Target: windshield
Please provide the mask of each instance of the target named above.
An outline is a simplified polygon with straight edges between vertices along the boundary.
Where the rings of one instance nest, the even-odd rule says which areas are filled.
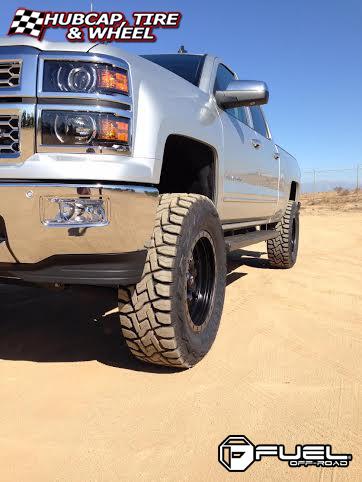
[[[156,55],[142,55],[142,57],[161,66],[162,67],[178,75],[196,86],[198,86],[204,62],[206,56],[202,55],[176,54],[160,54]]]

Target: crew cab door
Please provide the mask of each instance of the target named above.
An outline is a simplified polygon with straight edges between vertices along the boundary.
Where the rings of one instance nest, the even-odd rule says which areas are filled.
[[[261,107],[259,106],[251,106],[249,110],[252,126],[252,135],[251,142],[252,148],[251,159],[254,159],[254,163],[258,168],[257,192],[256,195],[261,201],[263,205],[263,210],[268,217],[274,215],[277,209],[279,182],[279,156],[275,145],[271,138],[270,132]]]
[[[222,193],[219,210],[222,222],[228,222],[264,220],[272,216],[276,211],[278,198],[278,176],[279,172],[278,161],[273,158],[272,145],[271,141],[254,130],[251,113],[248,108],[243,107],[224,109],[218,107],[219,114],[223,131],[223,166]],[[236,78],[235,74],[223,64],[218,64],[214,86],[214,93],[218,90],[225,90],[230,81]]]

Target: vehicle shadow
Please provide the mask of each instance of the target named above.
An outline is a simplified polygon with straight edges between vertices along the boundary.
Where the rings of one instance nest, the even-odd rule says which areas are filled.
[[[122,337],[117,310],[117,289],[97,287],[73,287],[58,291],[22,284],[5,283],[0,282],[0,359],[19,361],[24,360],[39,362],[71,362],[96,360],[104,364],[125,369],[156,373],[171,373],[181,371],[171,368],[154,366],[143,363],[132,357]]]
[[[247,275],[247,273],[239,272],[235,272],[235,270],[242,266],[249,266],[255,268],[270,269],[270,265],[267,259],[261,257],[266,254],[265,252],[253,251],[243,249],[239,249],[228,254],[227,259],[227,279],[226,284],[227,286],[236,281],[242,277]]]
[[[24,360],[36,362],[72,362],[96,360],[103,364],[125,369],[155,373],[174,373],[181,370],[145,364],[132,357],[124,341],[120,327],[117,304],[117,289],[97,287],[72,287],[59,291],[39,287],[24,283],[18,283],[2,280],[0,284],[0,359],[17,361]],[[264,253],[240,250],[228,255],[227,284],[231,284],[247,274],[242,272],[233,272],[239,267],[245,265],[265,269],[267,261],[260,258]]]

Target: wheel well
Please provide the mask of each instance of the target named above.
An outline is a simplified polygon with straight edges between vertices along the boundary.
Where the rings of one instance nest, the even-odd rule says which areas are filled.
[[[289,199],[290,200],[296,201],[299,191],[299,187],[297,182],[296,181],[292,181],[291,186],[290,192]]]
[[[165,146],[162,168],[159,187],[160,194],[165,193],[192,193],[205,195],[214,201],[215,189],[215,153],[212,147],[197,140],[180,135],[173,134],[168,137]]]

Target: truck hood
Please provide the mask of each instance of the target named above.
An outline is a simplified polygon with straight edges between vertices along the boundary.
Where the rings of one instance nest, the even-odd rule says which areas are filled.
[[[85,53],[91,51],[96,54],[112,55],[118,58],[121,58],[129,62],[136,62],[146,66],[152,64],[147,60],[142,58],[137,55],[124,50],[118,46],[110,43],[66,42],[40,41],[27,36],[17,35],[12,37],[8,37],[6,36],[0,37],[0,47],[4,47],[25,46],[34,48],[40,51],[81,52]]]
[[[17,36],[9,37],[6,36],[0,37],[0,47],[15,46],[26,46],[35,48],[41,51],[66,51],[87,52],[93,47],[98,44],[93,43],[75,42],[58,42],[40,41],[36,39],[26,36],[18,35]]]

